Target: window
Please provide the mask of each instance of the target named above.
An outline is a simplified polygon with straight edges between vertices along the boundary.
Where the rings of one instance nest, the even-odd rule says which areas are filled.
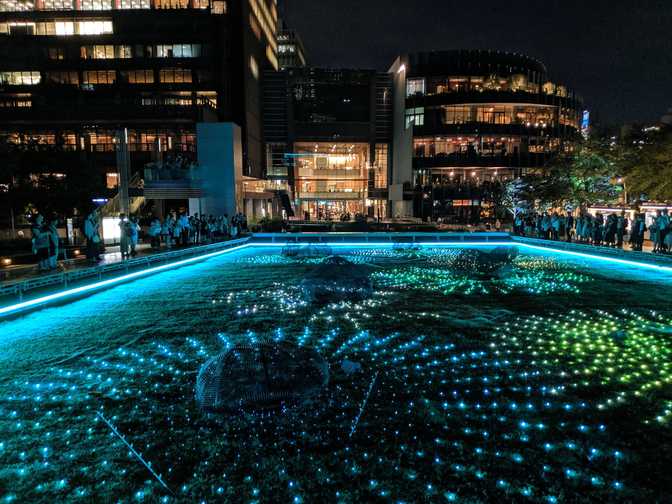
[[[112,21],[78,21],[77,24],[77,33],[81,35],[91,35],[112,34],[113,32]]]
[[[160,69],[160,82],[165,83],[192,83],[192,74],[190,69],[174,68],[169,68],[165,69]]]
[[[211,84],[213,81],[213,75],[212,71],[199,69],[198,71],[197,69],[197,75],[198,83],[201,84]]]
[[[80,10],[85,11],[91,11],[112,10],[112,0],[80,0]]]
[[[201,56],[201,44],[171,44],[169,45],[160,45],[156,46],[156,57],[163,58],[192,58]]]
[[[94,20],[80,21],[54,20],[56,21],[32,22],[18,22],[0,23],[0,33],[7,33],[13,35],[61,36],[84,35],[90,35],[113,34],[113,26],[111,20]]]
[[[512,121],[513,108],[508,106],[499,107],[489,106],[478,106],[476,112],[476,122],[494,124],[510,124]]]
[[[82,82],[85,84],[113,84],[116,80],[116,72],[113,70],[102,70],[98,71],[83,71],[83,78]]]
[[[60,47],[56,48],[52,47],[47,49],[47,57],[51,60],[64,60],[65,58],[65,49]]]
[[[46,72],[45,78],[47,82],[56,84],[60,84],[79,85],[79,80],[78,73],[75,71],[58,71],[54,72]]]
[[[120,5],[120,9],[150,9],[151,7],[150,0],[121,0]]]
[[[154,74],[153,70],[130,70],[120,72],[122,79],[130,84],[149,84],[154,83]]]
[[[7,85],[36,85],[40,83],[41,79],[40,72],[34,71],[13,71],[11,72],[0,72],[0,84]]]
[[[26,93],[26,94],[20,93],[22,94],[8,95],[4,96],[0,98],[0,108],[27,108],[32,107],[32,102],[31,95]]]
[[[424,95],[425,93],[425,78],[417,78],[413,79],[407,79],[407,96],[413,96],[417,94]]]
[[[63,21],[58,21],[53,23],[54,29],[54,33],[49,33],[51,27],[50,26],[52,23],[45,23],[47,26],[47,35],[69,36],[74,34],[74,30],[75,26],[73,22]]]
[[[132,46],[128,45],[118,45],[120,46],[115,46],[115,57],[121,59],[125,59],[132,58]]]
[[[211,13],[219,15],[224,14],[227,12],[227,6],[226,2],[222,1],[218,1],[216,0],[212,2],[212,4]]]
[[[33,22],[12,22],[8,23],[0,23],[0,33],[7,33],[11,35],[35,35],[37,30],[37,24]]]
[[[448,106],[443,108],[445,113],[444,118],[444,124],[463,124],[467,123],[472,122],[471,117],[471,108],[467,106]]]
[[[119,174],[114,172],[109,172],[107,173],[106,174],[106,187],[109,189],[116,189],[118,186],[119,178]]]
[[[424,107],[420,107],[418,108],[414,108],[406,110],[406,128],[413,123],[416,126],[424,126]]]
[[[42,10],[48,11],[55,10],[74,10],[73,0],[44,0]]]

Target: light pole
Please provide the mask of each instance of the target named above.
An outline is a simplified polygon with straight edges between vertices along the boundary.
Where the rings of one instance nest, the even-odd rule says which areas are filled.
[[[628,195],[626,182],[625,178],[621,177],[620,176],[617,180],[618,183],[622,185],[624,193],[624,202],[627,207],[628,204]]]

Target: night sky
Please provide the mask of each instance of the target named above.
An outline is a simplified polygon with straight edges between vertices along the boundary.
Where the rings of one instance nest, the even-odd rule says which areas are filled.
[[[503,50],[527,54],[544,62],[553,80],[564,83],[582,95],[594,118],[605,124],[657,121],[672,104],[672,0],[563,0],[531,1],[421,0],[279,0],[289,26],[299,31],[305,45],[310,66],[323,66],[388,69],[396,54],[413,51],[467,48]]]

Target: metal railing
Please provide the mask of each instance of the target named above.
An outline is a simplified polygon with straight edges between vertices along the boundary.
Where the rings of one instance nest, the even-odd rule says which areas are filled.
[[[145,269],[160,264],[165,264],[182,259],[202,255],[215,251],[222,250],[247,243],[250,238],[245,238],[200,246],[196,246],[172,251],[149,255],[137,258],[103,265],[77,269],[10,282],[0,285],[0,299],[7,298],[18,298],[19,302],[23,301],[25,294],[34,290],[54,287],[61,287],[66,288],[77,282],[88,278],[100,280],[105,276],[114,273],[127,273],[131,270]]]

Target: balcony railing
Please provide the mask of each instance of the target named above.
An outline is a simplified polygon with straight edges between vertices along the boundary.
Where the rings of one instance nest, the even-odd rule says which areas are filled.
[[[297,191],[297,198],[305,200],[358,200],[366,198],[366,191],[347,192],[341,191],[329,191],[311,192]]]

